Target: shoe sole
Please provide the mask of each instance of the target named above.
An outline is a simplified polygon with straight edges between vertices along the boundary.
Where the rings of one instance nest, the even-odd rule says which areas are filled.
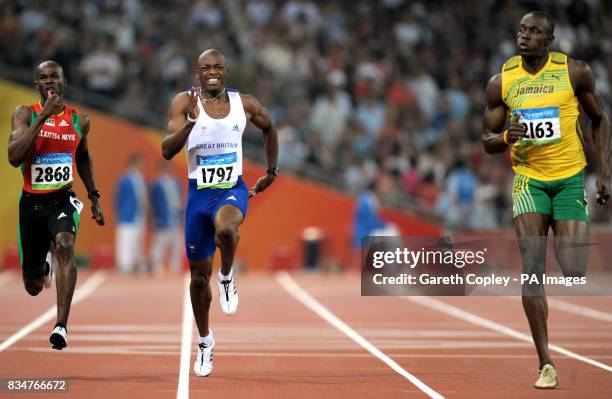
[[[53,349],[60,350],[64,349],[67,345],[67,344],[65,340],[60,334],[54,333],[50,336],[50,342],[52,346]]]
[[[534,387],[537,389],[555,389],[557,387],[558,383],[558,381],[556,384],[552,385],[539,386],[534,384]]]

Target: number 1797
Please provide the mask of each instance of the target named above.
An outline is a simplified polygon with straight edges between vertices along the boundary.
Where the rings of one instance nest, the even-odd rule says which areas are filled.
[[[217,183],[220,183],[224,181],[230,181],[233,169],[233,166],[227,166],[225,167],[220,167],[202,168],[202,175],[204,183],[212,183],[215,176],[217,177]]]

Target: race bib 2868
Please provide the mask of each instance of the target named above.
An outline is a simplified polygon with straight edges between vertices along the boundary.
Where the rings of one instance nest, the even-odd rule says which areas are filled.
[[[31,169],[32,190],[47,190],[56,189],[67,185],[73,181],[72,156],[70,153],[50,153],[46,154],[37,154],[33,155]]]

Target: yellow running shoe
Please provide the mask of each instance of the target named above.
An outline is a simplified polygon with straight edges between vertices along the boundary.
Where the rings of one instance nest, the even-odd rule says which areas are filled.
[[[558,378],[557,373],[553,365],[549,364],[545,364],[540,371],[540,375],[538,379],[534,384],[534,387],[538,389],[553,389],[557,386],[558,382]]]

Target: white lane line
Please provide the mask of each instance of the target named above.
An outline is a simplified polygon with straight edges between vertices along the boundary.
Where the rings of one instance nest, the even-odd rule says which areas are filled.
[[[612,322],[612,314],[585,306],[576,304],[556,298],[551,298],[547,298],[549,307],[558,310],[577,315],[608,322]],[[520,301],[521,297],[514,296],[510,297],[511,298]]]
[[[481,327],[496,331],[502,334],[510,336],[519,340],[533,344],[532,337],[528,335],[459,308],[454,306],[430,297],[402,297],[400,298],[438,311],[463,320]],[[612,373],[612,367],[608,365],[578,354],[562,347],[553,344],[549,344],[549,349],[553,351],[594,366]]]
[[[191,346],[193,323],[192,307],[190,297],[190,276],[188,273],[185,278],[184,289],[183,313],[181,347],[179,379],[176,399],[189,399],[189,382],[190,368]]]
[[[549,306],[555,309],[591,318],[608,322],[612,322],[612,314],[581,305],[576,304],[555,298],[549,298],[548,301]]]
[[[13,278],[13,273],[11,272],[4,272],[0,273],[0,286],[2,286],[10,282]]]
[[[336,316],[330,311],[299,286],[289,274],[285,272],[279,272],[276,276],[278,282],[289,294],[327,322],[353,340],[362,347],[386,364],[392,369],[405,378],[430,397],[436,399],[440,399],[444,397],[432,389],[416,377],[404,369],[393,360],[382,352]]]
[[[175,334],[179,332],[181,327],[177,325],[163,324],[85,324],[73,324],[71,327],[71,331],[88,332],[92,331],[95,332],[127,332],[139,333],[148,334],[146,333],[155,334],[168,334],[170,333]]]
[[[5,350],[33,331],[39,328],[56,317],[57,308],[55,304],[44,313],[33,321],[25,326],[9,337],[0,344],[0,352]],[[93,293],[100,284],[102,284],[106,277],[103,272],[98,271],[91,276],[83,285],[74,292],[72,303],[73,306]]]
[[[275,352],[228,352],[220,351],[215,354],[221,357],[257,357],[280,358],[361,358],[371,358],[371,353],[309,353]],[[97,346],[93,347],[80,346],[75,348],[71,349],[70,354],[106,354],[132,356],[136,355],[151,356],[176,356],[176,351],[168,349],[152,350],[147,350],[121,346],[117,347],[101,347]],[[480,355],[467,353],[465,354],[409,354],[395,353],[389,356],[396,358],[417,359],[421,358],[428,359],[432,358],[449,359],[449,358],[468,359],[533,359],[533,355]],[[52,352],[51,348],[16,348],[14,349],[26,352],[45,353]],[[612,355],[597,357],[611,359]]]
[[[282,358],[371,358],[371,353],[319,352],[309,352],[309,353],[297,352],[227,351],[229,352],[220,351],[215,353],[221,357],[257,357]],[[70,354],[107,354],[131,356],[137,355],[150,356],[161,356],[176,357],[176,350],[169,348],[155,348],[149,349],[130,346],[78,346],[70,350]],[[489,354],[461,353],[424,354],[389,353],[389,356],[395,358],[418,359],[448,359],[453,358],[464,359],[533,359],[533,355],[505,354]],[[47,353],[53,350],[48,347],[20,347],[12,349],[18,351],[40,353]],[[593,356],[599,359],[612,359],[612,355],[602,355],[600,356]]]

